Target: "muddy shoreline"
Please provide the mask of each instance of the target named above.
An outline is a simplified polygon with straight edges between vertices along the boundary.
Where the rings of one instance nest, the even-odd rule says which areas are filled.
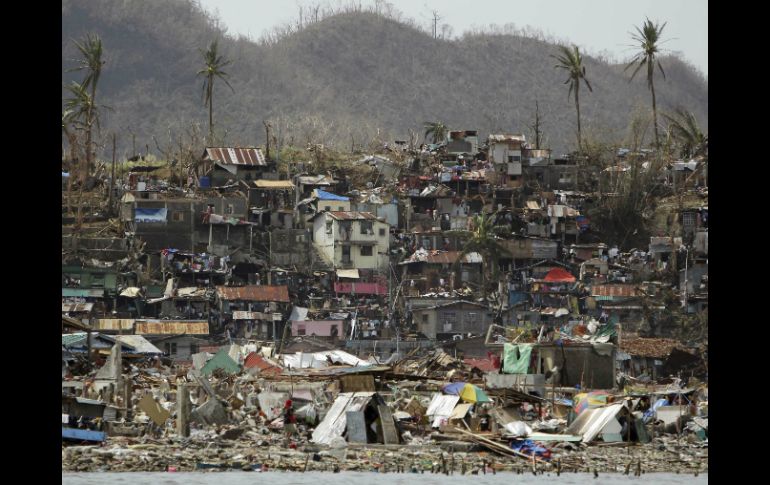
[[[264,440],[179,440],[174,438],[154,440],[140,440],[125,438],[111,438],[102,446],[67,446],[62,448],[62,472],[112,472],[217,471],[234,470],[261,471],[355,471],[389,473],[421,473],[476,474],[504,472],[533,473],[533,462],[522,458],[497,455],[470,443],[460,442],[425,443],[417,445],[354,445],[338,448],[308,444],[298,444],[296,450],[271,444]],[[708,473],[708,444],[683,438],[679,442],[674,438],[655,438],[652,443],[613,446],[599,445],[590,446],[571,444],[567,449],[560,445],[550,446],[553,454],[549,463],[535,463],[537,473],[626,473],[630,475],[660,472],[691,474]]]

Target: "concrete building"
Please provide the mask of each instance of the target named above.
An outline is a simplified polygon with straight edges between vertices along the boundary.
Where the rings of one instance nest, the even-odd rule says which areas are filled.
[[[383,269],[387,268],[390,236],[390,225],[378,219],[374,214],[366,212],[354,212],[333,211],[319,213],[311,219],[313,223],[313,243],[325,259],[336,268]]]

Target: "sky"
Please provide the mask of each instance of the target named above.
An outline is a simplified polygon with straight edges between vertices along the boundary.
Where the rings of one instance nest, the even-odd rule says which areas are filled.
[[[559,40],[574,43],[588,54],[609,54],[613,60],[620,62],[629,59],[635,51],[630,34],[648,18],[654,22],[667,22],[662,35],[664,53],[677,53],[708,76],[708,0],[433,0],[389,0],[388,4],[423,26],[431,24],[434,10],[440,18],[439,25],[448,23],[456,37],[467,29],[514,23],[519,28],[529,26]],[[353,0],[198,0],[202,7],[218,16],[230,34],[238,34],[256,39],[274,26],[297,20],[300,6],[338,7],[350,4]],[[375,5],[375,0],[354,0],[365,6]]]

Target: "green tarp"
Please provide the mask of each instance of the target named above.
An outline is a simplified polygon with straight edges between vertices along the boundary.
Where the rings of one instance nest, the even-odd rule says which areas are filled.
[[[240,366],[229,356],[226,348],[222,348],[216,355],[207,362],[201,370],[201,374],[208,376],[216,369],[222,369],[230,374],[234,374],[240,372]]]
[[[533,346],[532,344],[521,344],[515,345],[506,343],[504,346],[504,355],[503,372],[509,374],[527,374],[529,366],[530,358]]]

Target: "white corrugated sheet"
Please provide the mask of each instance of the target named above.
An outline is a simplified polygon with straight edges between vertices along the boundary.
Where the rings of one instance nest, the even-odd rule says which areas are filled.
[[[433,397],[425,414],[433,419],[433,427],[438,427],[441,423],[442,420],[447,420],[453,413],[455,407],[460,398],[459,396],[453,395],[444,395],[437,393]]]
[[[333,364],[341,364],[353,366],[368,366],[372,364],[367,361],[363,360],[351,354],[340,350],[329,351],[313,353],[306,353],[298,352],[295,354],[282,354],[284,365],[293,368],[326,368],[330,359]]]
[[[593,441],[602,431],[616,416],[620,412],[623,407],[622,402],[601,407],[584,410],[570,426],[567,430],[567,434],[578,435],[582,435],[582,442],[587,443]]]
[[[333,438],[342,436],[346,428],[346,413],[349,411],[360,411],[364,409],[375,393],[373,392],[354,392],[352,393],[340,393],[327,413],[324,419],[314,430],[311,441],[320,444],[330,444]]]

